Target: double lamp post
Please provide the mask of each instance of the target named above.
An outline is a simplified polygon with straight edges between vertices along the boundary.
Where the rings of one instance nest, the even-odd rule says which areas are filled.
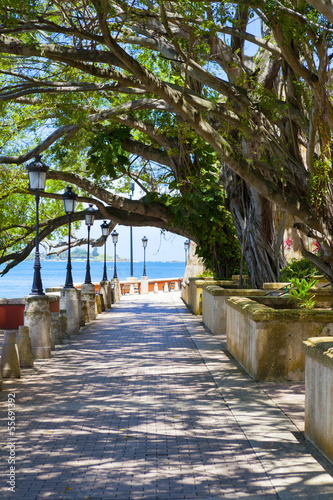
[[[39,212],[40,192],[45,191],[47,171],[50,169],[42,160],[40,155],[35,155],[34,161],[27,165],[27,169],[29,178],[29,189],[35,194],[36,212],[36,220],[35,229],[36,233],[35,244],[34,274],[31,295],[45,295],[43,288],[41,276],[41,269],[39,247]],[[75,204],[77,196],[73,191],[71,186],[68,186],[66,191],[62,195],[64,206],[64,210],[68,217],[68,253],[66,278],[64,288],[67,289],[74,288],[72,275],[71,254],[71,219],[72,215],[75,211]],[[90,230],[94,222],[96,211],[91,203],[85,211],[85,221],[88,231],[88,244],[85,283],[91,284],[90,263]],[[104,262],[103,281],[107,281],[106,258],[106,241],[109,234],[109,224],[105,220],[101,226],[103,236],[105,241],[104,248]],[[113,233],[113,242],[117,244],[118,238],[118,234],[115,230]],[[116,261],[115,264],[115,277],[117,277],[116,272]],[[115,234],[117,235],[115,242]]]
[[[45,190],[47,172],[49,168],[41,159],[41,155],[36,155],[34,161],[27,166],[30,190],[34,193],[36,202],[36,238],[33,285],[32,286],[31,295],[44,295],[41,277],[41,269],[39,247],[39,210],[40,192]],[[71,254],[71,217],[75,210],[75,204],[77,196],[69,185],[66,190],[62,195],[64,206],[64,210],[68,217],[68,253],[66,278],[64,288],[67,289],[74,288],[72,275]],[[86,267],[85,284],[91,284],[90,263],[90,231],[95,219],[97,210],[93,209],[93,204],[89,204],[89,207],[85,209],[85,221],[88,231],[87,260]],[[110,224],[105,221],[101,224],[102,235],[104,238],[104,260],[103,281],[107,281],[106,254],[106,243],[109,232]],[[111,234],[114,247],[114,273],[113,278],[117,280],[117,274],[116,259],[117,261],[116,247],[119,235],[115,229]],[[144,252],[144,261],[143,276],[146,276],[146,250],[148,239],[144,236],[142,241]],[[132,233],[131,235],[131,276],[133,276]],[[134,187],[133,183],[131,190],[133,196]]]

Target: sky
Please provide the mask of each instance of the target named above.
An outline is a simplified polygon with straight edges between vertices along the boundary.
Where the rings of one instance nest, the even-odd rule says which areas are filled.
[[[145,235],[148,239],[146,251],[146,261],[185,261],[185,256],[184,243],[187,238],[168,232],[161,235],[160,229],[152,227],[133,227],[133,261],[143,261],[143,257],[144,253],[142,243],[142,239]],[[122,258],[130,258],[130,228],[126,226],[117,225],[115,229],[119,234],[117,246],[117,255]],[[101,228],[102,220],[96,220],[91,230],[91,238],[97,238],[101,236]],[[107,241],[107,255],[113,256],[114,250],[114,246],[110,235]],[[87,228],[83,222],[80,229],[75,234],[80,237],[87,237]],[[105,248],[99,247],[98,249],[99,253],[103,253]]]
[[[167,231],[163,235],[158,227],[132,227],[133,237],[133,261],[143,261],[144,255],[142,240],[144,236],[148,238],[146,250],[146,261],[165,261],[169,262],[174,261],[185,261],[185,253],[184,244],[186,238]],[[130,259],[130,226],[117,225],[115,229],[119,234],[117,246],[117,255],[121,258],[125,258]],[[104,220],[96,220],[91,229],[91,238],[99,238],[101,235],[101,225]],[[107,255],[114,256],[114,246],[110,235],[107,241]],[[81,237],[87,237],[87,229],[86,224],[82,223],[79,231],[76,231],[76,236]],[[133,199],[140,199],[144,193],[136,186],[134,193]],[[97,247],[99,253],[104,253],[104,247]],[[82,204],[86,208],[88,205]]]

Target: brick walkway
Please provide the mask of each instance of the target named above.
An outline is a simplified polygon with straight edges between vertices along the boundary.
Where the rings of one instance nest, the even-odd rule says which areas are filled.
[[[197,500],[247,498],[252,499],[333,499],[332,468],[303,438],[299,430],[256,383],[251,380],[223,350],[223,345],[203,328],[200,319],[188,313],[176,292],[135,296],[126,296],[108,312],[103,314],[67,344],[58,348],[51,360],[37,363],[34,369],[24,371],[20,380],[5,381],[0,397],[3,446],[0,467],[0,498],[30,499],[109,499],[134,500],[186,499]],[[7,396],[16,392],[16,493],[8,492],[5,478],[9,471],[8,457]]]

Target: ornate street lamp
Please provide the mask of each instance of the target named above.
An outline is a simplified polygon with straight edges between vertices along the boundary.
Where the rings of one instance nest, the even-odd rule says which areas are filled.
[[[130,228],[130,276],[133,277],[133,229],[131,225]],[[135,186],[135,182],[131,183],[130,191],[131,191],[130,197],[131,201],[134,193]]]
[[[184,242],[185,256],[185,266],[187,262],[187,260],[188,252],[190,244],[190,240],[188,239]]]
[[[87,226],[88,232],[88,243],[87,256],[86,273],[85,280],[84,284],[91,284],[90,265],[90,260],[89,256],[90,248],[90,229],[94,222],[96,211],[93,207],[93,204],[89,204],[89,207],[85,209],[85,222]]]
[[[39,192],[45,190],[46,178],[47,172],[49,168],[41,159],[41,155],[35,155],[35,160],[28,165],[27,166],[29,180],[30,190],[34,192],[36,203],[36,243],[34,267],[34,274],[31,295],[44,295],[41,277],[41,271],[39,248]]]
[[[75,202],[77,195],[72,191],[72,187],[68,186],[66,191],[62,195],[64,206],[64,210],[68,217],[68,255],[67,268],[66,279],[65,283],[64,288],[74,288],[73,283],[72,275],[71,256],[71,245],[70,247],[71,239],[71,216],[75,210]]]
[[[114,272],[113,279],[115,279],[117,278],[116,261],[116,247],[118,240],[118,236],[119,236],[116,230],[114,229],[111,234],[113,243],[114,243]]]
[[[144,252],[144,263],[143,276],[146,276],[146,249],[148,241],[148,240],[145,235],[142,239],[142,241]]]
[[[101,224],[102,233],[102,237],[103,235],[105,241],[104,248],[104,269],[102,281],[107,281],[107,277],[106,258],[106,242],[109,234],[109,230],[110,224],[105,221]]]

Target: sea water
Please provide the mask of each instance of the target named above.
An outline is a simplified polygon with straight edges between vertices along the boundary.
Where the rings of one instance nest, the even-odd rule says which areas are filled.
[[[34,262],[30,260],[21,263],[10,270],[7,274],[0,278],[0,298],[11,298],[24,297],[30,293],[32,287],[34,268],[33,270]],[[43,289],[50,287],[62,286],[65,284],[67,261],[41,261],[41,273]],[[181,278],[184,274],[185,268],[185,264],[180,262],[146,262],[146,274],[148,279],[167,278]],[[74,285],[83,283],[85,279],[86,265],[86,261],[72,261],[72,273]],[[103,276],[104,262],[92,261],[90,263],[91,282],[100,282]],[[130,276],[130,262],[116,262],[117,277],[122,281]],[[143,262],[133,262],[133,273],[134,277],[141,278],[143,271]],[[113,278],[114,270],[112,262],[107,264],[107,276],[110,281]]]

